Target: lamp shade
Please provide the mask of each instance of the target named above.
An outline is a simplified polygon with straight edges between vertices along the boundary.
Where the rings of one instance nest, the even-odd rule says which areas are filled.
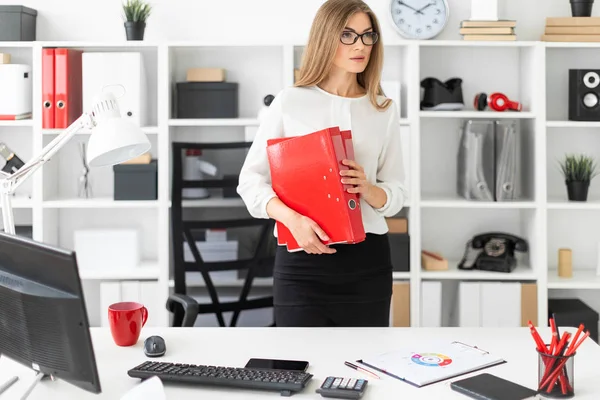
[[[117,100],[111,92],[102,93],[96,97],[92,109],[92,113],[95,123],[88,145],[87,156],[87,162],[90,167],[108,166],[118,164],[139,156],[150,150],[151,145],[148,139],[139,126],[128,120],[121,117]]]
[[[90,167],[108,166],[118,164],[139,156],[147,152],[151,147],[149,140],[139,127],[130,121],[120,118],[112,118],[101,121],[93,130],[88,144],[87,157],[88,163]]]

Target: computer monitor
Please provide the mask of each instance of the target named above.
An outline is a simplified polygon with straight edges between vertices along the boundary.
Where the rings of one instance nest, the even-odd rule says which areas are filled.
[[[76,261],[75,253],[37,242],[27,238],[0,233],[0,356],[9,358],[38,372],[36,383],[45,375],[60,379],[92,393],[102,393],[89,328],[89,323]]]

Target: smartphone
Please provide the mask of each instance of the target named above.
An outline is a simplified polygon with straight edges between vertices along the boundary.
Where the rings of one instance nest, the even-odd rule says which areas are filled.
[[[248,368],[271,369],[282,370],[300,371],[304,371],[308,368],[309,362],[307,361],[287,360],[269,359],[255,358],[251,358],[247,363],[245,367]]]
[[[484,373],[452,382],[451,387],[453,390],[475,399],[514,400],[519,400],[532,399],[536,398],[537,391],[497,376],[487,373]]]

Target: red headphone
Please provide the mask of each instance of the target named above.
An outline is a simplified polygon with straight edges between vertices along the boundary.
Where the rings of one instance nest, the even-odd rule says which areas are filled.
[[[476,94],[474,101],[474,106],[476,110],[483,111],[488,106],[492,109],[496,111],[504,111],[506,110],[521,111],[522,107],[521,103],[515,101],[511,101],[507,96],[501,93],[496,92],[489,95],[489,96],[484,93],[480,93]]]

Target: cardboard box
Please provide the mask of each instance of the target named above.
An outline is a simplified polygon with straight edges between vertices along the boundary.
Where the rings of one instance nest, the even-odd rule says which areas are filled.
[[[431,270],[435,271],[446,270],[448,269],[448,260],[446,259],[440,254],[436,252],[430,252],[422,249],[421,256],[421,265],[424,270]]]
[[[408,233],[408,222],[407,218],[401,217],[403,218],[386,218],[386,222],[388,226],[389,232],[390,233]]]
[[[538,317],[537,289],[537,283],[521,283],[521,326],[525,327],[528,326],[528,321],[532,321],[536,326]]]
[[[0,53],[0,64],[10,64],[11,60],[11,55],[8,53]]]
[[[393,282],[393,291],[391,305],[391,325],[394,327],[410,327],[410,282]]]
[[[225,69],[217,68],[191,68],[187,70],[187,82],[224,82],[226,79],[226,73]]]

